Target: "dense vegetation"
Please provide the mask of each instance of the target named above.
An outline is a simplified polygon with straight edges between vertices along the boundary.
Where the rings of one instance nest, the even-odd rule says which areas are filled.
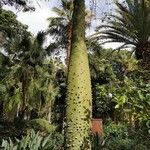
[[[33,9],[22,1],[7,1],[3,0],[0,4],[0,146],[7,150],[59,150],[63,149],[74,150],[92,150],[150,150],[150,75],[149,58],[150,34],[149,30],[150,18],[150,2],[147,0],[126,0],[122,3],[116,2],[116,10],[115,15],[108,16],[107,24],[99,25],[93,35],[85,37],[85,31],[89,24],[89,20],[92,21],[89,11],[85,11],[84,0],[69,1],[61,0],[62,6],[52,10],[57,13],[57,17],[48,18],[49,26],[46,31],[40,31],[35,37],[27,30],[28,26],[23,24],[17,20],[17,16],[11,11],[4,10],[1,6],[5,4],[16,5],[25,9],[25,11]],[[94,134],[90,131],[91,118],[98,118],[103,120],[103,134]],[[103,48],[101,44],[107,42],[120,42],[124,44],[116,50]],[[47,35],[51,36],[54,40],[47,46],[43,46]],[[61,56],[62,54],[66,56],[65,62]]]

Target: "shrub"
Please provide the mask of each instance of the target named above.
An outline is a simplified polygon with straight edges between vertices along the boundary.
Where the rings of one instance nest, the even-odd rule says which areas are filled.
[[[30,127],[34,129],[36,132],[36,130],[38,131],[41,130],[39,131],[44,131],[48,133],[49,133],[53,132],[56,128],[57,127],[51,124],[49,124],[49,122],[47,120],[43,119],[34,119],[30,121],[29,120],[28,125],[29,129]]]
[[[95,135],[91,135],[91,141],[92,145],[91,143],[92,150],[97,150],[102,149],[103,145],[103,138],[97,134]]]
[[[120,138],[124,138],[128,137],[128,130],[126,125],[121,123],[116,124],[115,122],[111,122],[109,123],[105,126],[104,127],[105,136],[116,137]]]
[[[63,144],[63,137],[62,135],[58,133],[54,133],[54,132],[50,134],[48,135],[50,136],[44,137],[40,136],[38,131],[36,134],[35,131],[31,130],[33,131],[31,133],[24,137],[20,140],[16,139],[16,140],[14,143],[11,139],[7,140],[3,140],[1,146],[5,150],[60,150],[62,148]]]
[[[111,139],[106,143],[106,147],[110,150],[134,150],[135,141],[131,139],[127,138],[123,139],[119,139],[119,137]]]
[[[135,146],[135,150],[148,150],[147,147],[142,144],[139,144]]]
[[[129,132],[127,125],[120,123],[117,124],[113,122],[110,122],[104,126],[105,138],[106,139],[108,139],[105,142],[105,147],[110,150],[149,150],[148,145],[149,144],[147,144],[149,140],[146,140],[145,136],[140,136],[139,131],[140,133],[140,130],[136,132],[131,130]]]

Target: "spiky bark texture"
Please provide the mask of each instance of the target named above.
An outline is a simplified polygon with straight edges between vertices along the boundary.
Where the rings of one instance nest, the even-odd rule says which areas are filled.
[[[68,150],[90,150],[90,130],[91,122],[90,124],[91,116],[91,85],[89,68],[87,50],[85,42],[85,1],[83,0],[74,0],[73,26],[71,53],[70,58],[68,74],[68,78],[67,99],[66,104],[67,102],[66,113],[66,123],[67,123],[66,127],[65,138],[66,140],[65,145],[65,149]]]

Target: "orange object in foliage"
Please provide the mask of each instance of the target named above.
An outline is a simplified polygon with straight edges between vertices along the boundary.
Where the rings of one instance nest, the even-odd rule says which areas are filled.
[[[92,129],[91,127],[92,134],[97,134],[102,135],[103,133],[103,128],[102,119],[92,119]]]

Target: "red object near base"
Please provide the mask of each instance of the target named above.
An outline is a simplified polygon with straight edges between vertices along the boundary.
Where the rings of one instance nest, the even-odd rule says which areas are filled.
[[[94,119],[94,118],[91,120],[92,124],[92,129],[91,127],[92,134],[96,134],[101,135],[103,134],[103,128],[102,119]]]

